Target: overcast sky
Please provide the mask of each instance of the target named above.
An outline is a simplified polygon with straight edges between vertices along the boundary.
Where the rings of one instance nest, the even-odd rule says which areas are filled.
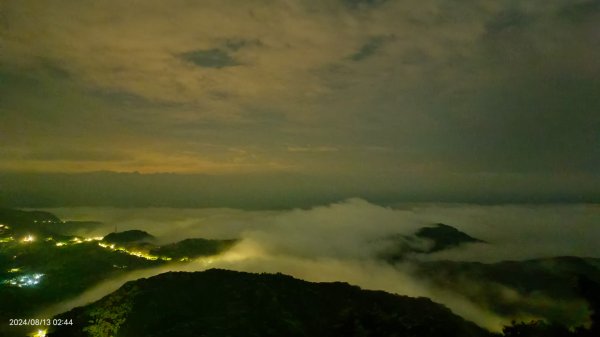
[[[596,0],[542,0],[520,1],[476,0],[297,0],[277,1],[103,0],[5,0],[0,2],[0,169],[0,184],[5,185],[0,200],[30,200],[39,186],[52,195],[64,183],[115,188],[132,184],[122,175],[90,172],[138,172],[158,186],[153,192],[160,195],[167,186],[191,198],[201,181],[222,193],[236,194],[240,188],[245,199],[265,191],[302,190],[306,198],[402,195],[404,199],[433,199],[455,195],[474,199],[495,196],[522,201],[533,195],[541,199],[600,201],[600,2]],[[178,182],[165,183],[165,176]],[[149,193],[138,187],[138,194]]]

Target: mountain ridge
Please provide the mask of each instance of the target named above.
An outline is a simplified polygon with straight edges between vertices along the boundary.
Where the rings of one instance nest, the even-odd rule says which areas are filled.
[[[171,272],[127,283],[118,290],[96,302],[84,307],[79,307],[57,317],[73,318],[75,325],[59,327],[47,336],[76,337],[87,335],[98,336],[110,332],[119,337],[130,336],[177,337],[200,336],[309,336],[313,337],[328,336],[400,336],[413,337],[444,336],[448,337],[491,336],[487,331],[452,313],[449,309],[426,298],[414,298],[391,294],[381,291],[364,290],[343,282],[321,283],[312,283],[281,274],[255,274],[217,269],[212,269],[202,272]]]

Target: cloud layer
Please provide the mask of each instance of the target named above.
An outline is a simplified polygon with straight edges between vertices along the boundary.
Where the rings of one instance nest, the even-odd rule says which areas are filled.
[[[338,258],[369,259],[374,258],[390,243],[384,239],[396,234],[411,235],[420,228],[437,223],[445,223],[490,244],[474,244],[444,252],[432,253],[429,258],[490,262],[514,259],[518,260],[568,255],[599,258],[595,240],[600,234],[600,208],[594,204],[554,205],[520,205],[486,206],[463,204],[400,204],[395,207],[384,207],[359,199],[350,199],[343,202],[310,208],[275,211],[248,211],[233,209],[109,208],[55,208],[50,211],[67,220],[97,220],[103,222],[105,226],[85,235],[103,235],[114,230],[142,229],[148,231],[164,243],[195,237],[215,239],[242,238],[257,245],[268,254],[272,253],[311,258]]]
[[[427,0],[416,3],[401,1],[212,1],[107,1],[97,4],[67,0],[44,1],[4,1],[0,6],[0,130],[4,147],[0,150],[1,170],[47,172],[115,171],[211,173],[298,172],[312,176],[355,173],[363,184],[370,184],[375,176],[396,180],[423,176],[448,182],[477,174],[501,178],[519,190],[519,176],[553,175],[550,186],[573,186],[572,178],[584,175],[589,183],[600,184],[595,168],[600,164],[599,109],[600,48],[597,44],[600,12],[597,0],[509,1],[477,0],[457,2]]]
[[[220,256],[199,259],[189,264],[132,273],[123,278],[102,283],[79,297],[48,310],[52,313],[57,313],[98,298],[115,289],[127,280],[150,276],[170,270],[202,270],[213,267],[255,272],[281,272],[312,281],[345,281],[370,289],[377,289],[413,296],[425,296],[448,306],[456,313],[485,327],[496,330],[516,317],[501,317],[457,294],[435,286],[424,280],[416,277],[409,261],[392,267],[377,256],[390,248],[389,236],[398,234],[411,235],[419,228],[439,222],[447,223],[478,238],[486,240],[489,244],[474,244],[426,256],[413,256],[417,259],[449,259],[491,262],[510,259],[526,259],[567,255],[599,257],[595,240],[600,234],[600,208],[593,205],[547,206],[491,206],[424,204],[404,204],[394,208],[375,205],[360,199],[352,199],[344,202],[302,210],[270,211],[244,211],[232,209],[153,209],[75,208],[50,210],[63,218],[72,220],[95,219],[106,222],[106,227],[90,235],[102,235],[113,230],[115,224],[119,230],[144,229],[157,236],[159,241],[168,242],[191,237],[218,238],[241,238],[239,244]],[[541,296],[528,298],[532,302],[539,301],[543,306],[554,305],[552,300]],[[499,291],[508,296],[519,296],[516,290],[500,287]],[[464,286],[478,287],[471,281]]]

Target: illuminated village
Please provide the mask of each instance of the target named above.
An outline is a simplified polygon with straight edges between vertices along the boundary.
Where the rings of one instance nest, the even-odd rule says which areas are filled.
[[[7,210],[3,210],[6,222],[0,223],[0,293],[3,299],[2,306],[3,313],[9,317],[20,317],[34,314],[40,305],[49,305],[74,296],[103,280],[136,270],[156,267],[169,263],[183,263],[199,257],[213,255],[230,246],[236,240],[216,240],[190,239],[158,246],[154,241],[154,237],[148,233],[138,230],[120,232],[114,231],[105,236],[83,236],[70,234],[68,228],[77,229],[86,224],[61,221],[52,214],[43,212],[33,213]],[[41,337],[46,336],[48,324],[41,322],[33,332],[22,331],[30,336]]]

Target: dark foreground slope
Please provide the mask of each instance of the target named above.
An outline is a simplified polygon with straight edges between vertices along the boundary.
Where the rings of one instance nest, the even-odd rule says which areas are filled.
[[[435,336],[453,337],[488,336],[487,332],[455,315],[448,309],[425,298],[416,298],[394,295],[380,291],[368,291],[343,283],[311,283],[280,274],[254,274],[220,270],[209,270],[204,272],[186,273],[166,273],[151,278],[129,282],[117,291],[90,305],[64,313],[60,317],[73,319],[74,325],[59,327],[48,336],[144,336],[148,337],[211,336],[263,336],[308,336],[312,337],[325,336],[408,336],[422,337]]]

